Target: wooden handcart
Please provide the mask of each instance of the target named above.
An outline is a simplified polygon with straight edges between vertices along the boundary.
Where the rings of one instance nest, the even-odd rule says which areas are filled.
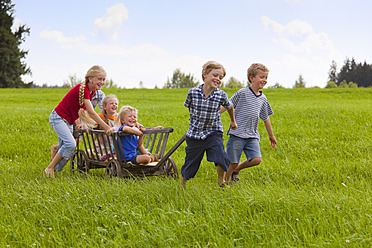
[[[71,159],[71,171],[87,174],[90,170],[94,169],[105,168],[106,175],[110,177],[127,177],[150,176],[166,175],[178,178],[178,171],[174,160],[170,157],[177,148],[182,144],[185,139],[185,134],[166,154],[165,151],[170,133],[173,132],[173,128],[151,129],[149,128],[143,131],[144,137],[144,146],[147,151],[152,154],[157,154],[159,157],[159,161],[144,165],[135,165],[120,156],[120,154],[124,154],[120,141],[120,136],[129,135],[124,132],[114,132],[109,136],[105,134],[103,130],[90,130],[86,132],[80,132],[80,138],[76,149]]]

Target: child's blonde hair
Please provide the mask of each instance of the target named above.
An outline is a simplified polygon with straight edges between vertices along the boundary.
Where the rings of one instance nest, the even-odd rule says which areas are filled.
[[[85,79],[81,84],[79,91],[79,104],[80,106],[84,105],[84,90],[86,86],[87,83],[89,83],[89,79],[90,77],[94,77],[103,72],[106,76],[106,72],[102,67],[98,65],[93,65],[87,72],[85,76]],[[78,113],[84,126],[88,127],[89,128],[93,128],[96,123],[83,108],[80,108],[79,112]]]
[[[120,126],[123,125],[122,122],[125,118],[125,117],[128,113],[133,112],[137,115],[138,115],[138,110],[136,108],[129,106],[125,106],[121,107],[121,108],[117,117],[115,120],[115,124],[116,126]]]
[[[259,72],[260,71],[267,72],[268,74],[269,70],[265,65],[258,63],[254,63],[248,68],[247,72],[247,76],[250,83],[250,77],[255,77]]]
[[[222,69],[223,71],[223,78],[226,74],[226,71],[224,67],[219,63],[215,61],[209,61],[205,63],[202,68],[202,78],[204,82],[205,76],[204,78],[204,73],[206,74],[210,73],[213,69]]]
[[[112,94],[105,96],[103,100],[102,101],[102,105],[105,106],[106,106],[108,102],[112,99],[116,99],[119,105],[119,103],[118,99],[115,94]],[[102,107],[101,113],[103,114],[104,118],[104,122],[109,125],[109,122],[107,116],[107,111],[103,108]]]

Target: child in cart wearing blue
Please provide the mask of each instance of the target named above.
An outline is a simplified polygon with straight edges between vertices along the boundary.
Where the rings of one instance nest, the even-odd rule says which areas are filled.
[[[121,144],[124,154],[125,160],[134,164],[148,164],[152,162],[158,161],[159,157],[155,154],[149,154],[143,145],[143,131],[146,129],[142,127],[138,127],[137,118],[138,110],[130,106],[123,106],[120,110],[118,117],[116,120],[117,125],[120,126],[118,131],[122,131],[132,135],[120,136],[120,143],[118,142],[119,147],[121,142]],[[124,160],[123,155],[120,148],[119,151],[122,160]],[[154,129],[159,129],[164,127],[159,126]]]

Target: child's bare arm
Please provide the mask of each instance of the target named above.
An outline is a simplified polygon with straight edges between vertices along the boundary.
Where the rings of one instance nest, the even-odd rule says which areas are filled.
[[[277,142],[272,130],[270,119],[268,117],[268,119],[264,121],[265,127],[269,136],[269,137],[271,144],[272,148],[273,147],[274,149],[277,144]]]
[[[230,117],[231,122],[230,123],[230,127],[233,131],[234,130],[237,128],[237,124],[235,120],[234,111],[233,107],[228,110],[227,111]]]
[[[227,109],[222,106],[220,106],[220,112],[221,114],[226,111],[226,110]]]
[[[141,141],[141,137],[138,141],[138,150],[142,153],[140,154],[146,155],[144,154],[148,154],[148,153],[144,147],[143,144],[143,137],[141,142],[140,139]]]
[[[161,126],[157,126],[157,127],[150,128],[153,129],[163,129],[165,127]]]
[[[143,136],[143,133],[139,130],[128,126],[124,126],[121,130],[124,132],[131,134],[133,134],[137,136],[141,136],[139,137]]]
[[[75,121],[76,127],[75,125],[75,130],[79,132],[81,127],[82,127],[81,123],[79,118]]]

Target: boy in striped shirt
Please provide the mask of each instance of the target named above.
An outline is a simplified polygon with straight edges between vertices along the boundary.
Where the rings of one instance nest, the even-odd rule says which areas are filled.
[[[254,166],[259,165],[262,160],[259,143],[260,137],[258,130],[258,123],[259,119],[263,120],[271,142],[271,146],[275,149],[277,142],[272,130],[269,116],[273,114],[273,111],[265,95],[260,90],[266,85],[269,71],[263,64],[255,63],[249,67],[247,72],[249,81],[251,85],[250,87],[241,89],[234,94],[231,99],[235,111],[234,112],[237,125],[238,126],[236,130],[229,129],[228,134],[230,136],[227,145],[227,152],[231,162],[228,171],[225,176],[225,180],[227,181],[231,178],[232,182],[238,182],[240,170]],[[239,164],[242,152],[244,152],[247,160]]]

